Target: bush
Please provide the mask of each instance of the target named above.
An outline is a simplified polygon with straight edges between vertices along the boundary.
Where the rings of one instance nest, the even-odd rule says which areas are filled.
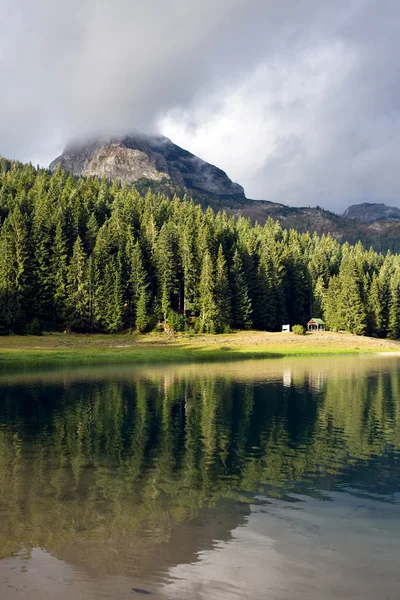
[[[174,311],[170,311],[167,318],[167,323],[170,329],[171,330],[175,332],[183,332],[185,329],[185,319],[183,315],[175,312]]]
[[[293,333],[297,335],[304,335],[306,334],[306,330],[305,330],[304,326],[300,325],[294,325],[292,329]]]
[[[205,325],[203,320],[198,317],[195,322],[194,326],[194,330],[196,334],[203,334],[205,331]]]
[[[42,328],[39,319],[35,318],[28,324],[27,328],[27,332],[29,335],[40,336],[43,334]]]
[[[204,319],[199,318],[196,320],[195,327],[195,333],[204,334],[213,334],[218,333],[220,332],[216,330],[216,326],[214,321],[213,320],[207,321],[202,320]]]

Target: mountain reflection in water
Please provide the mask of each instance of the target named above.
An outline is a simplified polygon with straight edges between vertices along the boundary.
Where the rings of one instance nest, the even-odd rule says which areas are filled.
[[[1,374],[0,381],[0,590],[5,598],[41,597],[84,597],[125,598],[149,590],[157,597],[252,598],[333,598],[358,591],[367,599],[373,592],[368,577],[374,572],[370,563],[381,559],[379,590],[394,599],[397,575],[389,557],[399,553],[400,429],[400,360],[392,357],[344,357],[324,359],[300,359],[154,368],[108,368]],[[348,572],[348,585],[336,581]],[[284,566],[291,570],[292,590]],[[320,572],[322,556],[325,580]]]

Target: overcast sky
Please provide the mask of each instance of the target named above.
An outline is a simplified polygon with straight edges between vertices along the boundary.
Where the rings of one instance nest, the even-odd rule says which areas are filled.
[[[296,205],[321,205],[340,212],[352,202],[374,201],[400,205],[400,72],[398,66],[400,42],[400,2],[388,0],[99,0],[0,0],[0,155],[47,165],[72,137],[102,133],[118,133],[138,130],[164,133],[175,142],[225,170],[232,179],[244,185],[247,196]]]

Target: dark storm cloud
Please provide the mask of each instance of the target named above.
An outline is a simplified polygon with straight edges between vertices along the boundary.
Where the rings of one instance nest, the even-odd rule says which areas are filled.
[[[160,127],[176,141],[226,169],[231,177],[244,184],[248,195],[294,204],[321,204],[342,210],[349,201],[380,200],[397,203],[400,176],[396,158],[400,139],[400,78],[397,71],[400,7],[389,0],[323,2],[316,0],[206,0],[198,1],[72,0],[63,3],[56,0],[0,0],[0,74],[2,85],[0,97],[0,153],[26,160],[50,160],[71,137],[140,129],[148,132]]]

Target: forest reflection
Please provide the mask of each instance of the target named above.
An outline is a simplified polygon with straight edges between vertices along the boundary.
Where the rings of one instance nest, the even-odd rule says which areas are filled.
[[[292,489],[304,489],[316,495],[345,483],[348,469],[358,469],[362,480],[364,464],[377,463],[382,474],[382,463],[390,485],[390,469],[396,469],[400,442],[400,375],[398,359],[330,359],[326,361],[276,361],[158,369],[108,369],[5,375],[0,378],[0,558],[40,547],[61,558],[74,560],[94,569],[106,569],[114,573],[127,567],[120,555],[130,556],[130,567],[152,560],[154,553],[167,546],[170,562],[174,562],[171,539],[182,526],[182,539],[188,537],[184,530],[211,510],[221,515],[219,529],[190,535],[195,547],[194,537],[222,538],[247,515],[246,507],[258,494],[285,497]]]

